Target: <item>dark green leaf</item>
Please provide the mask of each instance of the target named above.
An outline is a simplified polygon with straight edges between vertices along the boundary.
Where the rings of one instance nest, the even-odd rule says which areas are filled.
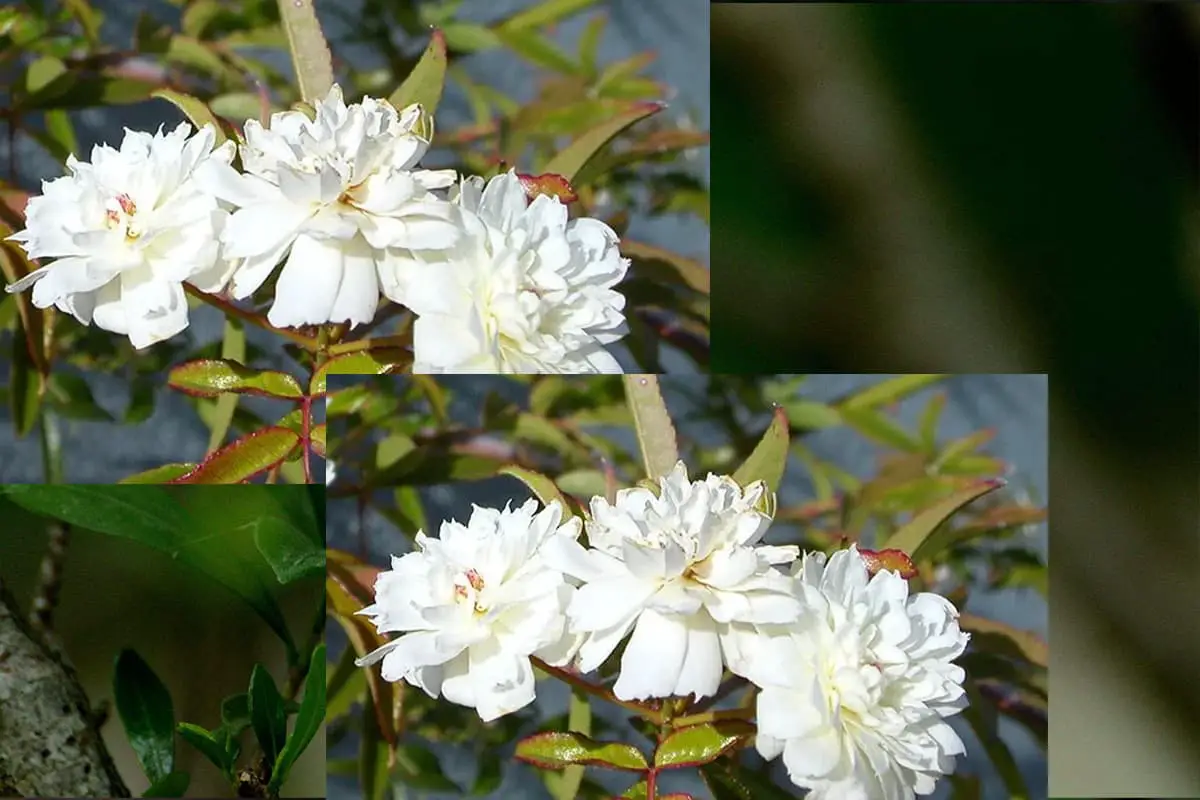
[[[131,745],[147,777],[154,783],[169,775],[174,770],[174,735],[175,725],[172,704],[169,691],[149,666],[131,648],[120,651],[115,663],[114,678],[114,697],[116,706]]]
[[[273,766],[284,745],[286,737],[286,717],[283,700],[269,672],[260,664],[256,664],[253,669],[249,689],[249,706],[251,725],[268,765]]]
[[[461,788],[445,775],[435,754],[424,745],[412,743],[400,745],[396,749],[396,761],[394,769],[395,776],[406,785],[425,792],[445,792],[460,796]]]
[[[190,774],[186,772],[176,771],[168,774],[152,784],[141,796],[147,798],[172,798],[184,796],[190,783]]]
[[[304,696],[299,709],[293,729],[277,759],[270,781],[269,789],[274,792],[278,792],[295,762],[313,739],[324,720],[325,713],[326,693],[325,645],[321,644],[313,652],[305,684]]]
[[[227,776],[231,774],[233,766],[223,742],[217,740],[214,734],[199,726],[189,723],[180,723],[176,729],[182,738],[200,752]]]

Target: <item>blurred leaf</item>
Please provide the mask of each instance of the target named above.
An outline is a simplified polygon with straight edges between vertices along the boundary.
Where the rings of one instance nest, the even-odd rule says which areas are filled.
[[[872,408],[896,402],[939,381],[943,380],[945,376],[938,374],[908,374],[885,380],[864,389],[842,400],[837,404],[844,409],[859,409]]]
[[[654,757],[655,769],[669,769],[698,766],[711,762],[755,734],[756,727],[752,723],[735,720],[727,720],[689,726],[671,731],[659,744]]]
[[[560,769],[572,764],[578,764],[623,770],[640,771],[648,769],[648,765],[643,754],[631,745],[615,742],[597,742],[581,734],[569,732],[546,732],[527,737],[517,743],[515,754],[517,759],[544,769]]]
[[[937,471],[960,462],[967,456],[977,451],[981,447],[991,441],[996,436],[996,431],[990,427],[963,437],[952,440],[943,447],[931,466],[932,470]]]
[[[498,474],[511,476],[519,480],[546,506],[557,502],[562,509],[562,521],[566,523],[574,514],[573,507],[564,497],[552,479],[544,475],[518,466],[507,466],[498,470]]]
[[[398,348],[380,348],[357,351],[332,357],[319,366],[314,374],[310,383],[310,395],[316,397],[327,393],[327,379],[329,375],[380,375],[391,374],[411,364],[412,359],[411,352]]]
[[[962,713],[977,735],[991,761],[1004,782],[1008,795],[1015,800],[1029,800],[1030,795],[1016,762],[1004,741],[999,735],[995,711],[981,695],[975,683],[969,679],[964,685],[969,701]]]
[[[350,583],[346,574],[330,562],[326,584],[327,611],[344,630],[358,656],[364,656],[382,646],[386,641],[365,618],[354,615],[365,605],[354,597],[348,587]],[[366,707],[366,712],[374,717],[372,724],[378,738],[381,734],[387,742],[395,742],[396,734],[390,710],[397,692],[403,692],[403,685],[396,685],[383,680],[378,667],[371,667],[364,670],[372,700]]]
[[[26,69],[24,79],[25,104],[32,106],[44,105],[64,93],[74,82],[74,76],[67,68],[63,61],[52,56],[44,55],[33,60]]]
[[[39,137],[39,141],[43,143],[56,159],[64,162],[69,155],[78,152],[78,144],[70,117],[66,111],[59,109],[52,109],[44,112],[44,119],[46,128],[44,137]]]
[[[138,758],[144,772],[153,784],[167,777],[174,770],[174,713],[169,691],[146,662],[132,649],[124,649],[117,656],[114,671],[114,700],[131,746]]]
[[[412,104],[419,104],[430,117],[434,116],[441,99],[446,76],[447,62],[447,44],[445,35],[436,29],[432,34],[430,42],[420,59],[402,83],[389,98],[390,104],[398,110],[402,110]]]
[[[435,754],[423,744],[411,743],[398,746],[395,751],[395,766],[393,770],[395,777],[408,786],[426,792],[448,792],[458,796],[462,793],[460,787],[445,775]]]
[[[607,90],[635,76],[655,60],[656,56],[651,52],[643,52],[609,64],[600,73],[593,85],[593,91],[600,95],[604,95]]]
[[[597,74],[597,53],[607,22],[607,15],[600,14],[589,19],[579,39],[579,52],[580,62],[589,76]]]
[[[203,359],[185,363],[172,368],[168,376],[168,386],[194,396],[212,397],[225,392],[244,393],[293,400],[302,398],[305,394],[296,379],[285,373],[274,370],[255,370],[235,361],[222,359]]]
[[[100,42],[100,27],[103,16],[86,0],[63,0],[72,17],[79,22],[88,43],[96,47]]]
[[[710,281],[709,270],[701,263],[664,248],[625,239],[619,244],[622,254],[638,262],[635,269],[639,275],[646,275],[662,282],[674,285],[683,285],[707,295],[710,290]]]
[[[235,735],[240,733],[251,726],[251,719],[248,693],[244,692],[223,698],[221,705],[221,714],[222,726],[228,731]]]
[[[932,533],[947,521],[957,511],[972,501],[1005,485],[1002,480],[990,480],[981,482],[955,493],[943,500],[917,514],[890,537],[884,545],[884,549],[896,549],[910,554],[914,561],[922,561],[936,555],[925,546]]]
[[[133,104],[148,99],[153,91],[160,87],[157,83],[102,73],[95,76],[82,76],[75,80],[69,89],[44,102],[39,98],[37,102],[29,101],[29,107],[66,109],[67,108],[88,108],[100,106]]]
[[[532,29],[495,28],[494,32],[499,41],[520,57],[534,65],[560,74],[571,75],[579,74],[581,70],[574,60],[544,35]]]
[[[868,439],[883,445],[896,448],[906,452],[920,452],[921,446],[919,442],[895,422],[880,412],[867,408],[848,408],[843,406],[838,409],[841,417],[846,424]]]
[[[191,0],[186,6],[181,18],[181,29],[188,35],[197,39],[202,39],[209,24],[223,12],[222,4],[216,0]]]
[[[665,406],[656,375],[626,375],[623,379],[627,401],[632,414],[647,478],[654,479],[667,475],[679,460],[674,426]]]
[[[542,2],[531,5],[501,22],[497,27],[506,30],[519,30],[531,28],[545,27],[587,9],[596,4],[598,0],[544,0]]]
[[[252,119],[259,119],[262,113],[263,101],[258,94],[251,92],[230,92],[213,97],[210,103],[212,112],[230,120],[241,122]]]
[[[1021,657],[1041,667],[1048,667],[1049,654],[1046,642],[1032,632],[1022,630],[998,621],[964,613],[959,616],[960,629],[972,634],[972,648],[987,650],[1004,655]]]
[[[177,771],[167,774],[153,784],[140,796],[148,798],[156,798],[181,797],[185,794],[190,783],[190,774],[186,772]]]
[[[10,365],[10,379],[9,398],[15,433],[20,437],[27,435],[37,423],[41,412],[41,403],[45,388],[45,381],[36,374],[33,362],[30,356],[25,329],[19,319],[12,341],[12,357]]]
[[[152,97],[165,100],[176,106],[198,130],[206,125],[211,125],[215,134],[215,145],[219,145],[225,141],[226,137],[222,128],[211,109],[199,99],[187,94],[169,89],[159,89],[151,93]]]
[[[938,424],[947,399],[945,392],[938,392],[931,397],[922,412],[919,424],[919,433],[921,442],[926,453],[933,453],[936,449]]]
[[[198,466],[194,463],[174,463],[152,468],[143,472],[128,476],[117,482],[121,484],[163,484],[170,483],[176,479],[194,470]]]
[[[834,427],[842,424],[842,418],[838,410],[824,403],[804,400],[786,401],[783,404],[790,424],[794,427],[801,430],[819,430],[830,427]]]
[[[218,741],[214,734],[199,726],[189,723],[179,723],[177,730],[182,738],[200,752],[211,762],[218,767],[227,778],[231,777],[233,766],[223,743]]]
[[[111,421],[113,418],[111,414],[99,406],[87,381],[82,376],[66,373],[54,373],[50,377],[47,387],[47,395],[56,410],[64,416],[73,419]]]
[[[451,49],[465,53],[469,53],[493,49],[501,46],[501,41],[493,30],[484,26],[469,22],[456,20],[445,23],[441,29],[446,45]]]
[[[568,182],[574,183],[584,168],[605,146],[626,129],[641,120],[662,110],[664,106],[659,103],[636,103],[604,122],[581,135],[543,166],[543,172],[562,175]]]
[[[700,768],[701,775],[713,796],[713,800],[794,800],[794,793],[776,786],[767,775],[747,768],[730,759],[722,759],[713,763],[705,765]]]
[[[503,769],[504,765],[498,752],[493,749],[486,749],[478,755],[478,770],[474,781],[471,786],[470,792],[471,796],[480,796],[489,795],[496,791],[503,781]]]
[[[171,482],[176,484],[201,483],[205,484],[226,483],[240,483],[279,465],[300,442],[300,438],[294,431],[279,427],[266,427],[238,439],[208,456],[192,471]]]
[[[270,673],[260,664],[255,664],[252,672],[249,689],[249,707],[252,727],[267,764],[273,769],[277,757],[283,748],[287,732],[283,700]]]
[[[292,766],[312,741],[324,720],[326,696],[325,669],[325,644],[320,644],[313,652],[305,684],[304,696],[292,731],[279,755],[270,779],[269,790],[278,793]]]
[[[281,20],[287,37],[296,76],[303,100],[316,106],[326,95],[334,82],[332,57],[313,7],[313,0],[294,0],[294,2],[279,2]]]
[[[763,480],[770,492],[778,491],[786,466],[790,443],[787,416],[783,409],[777,407],[770,425],[760,441],[747,459],[734,473],[732,479],[744,488],[758,480]]]

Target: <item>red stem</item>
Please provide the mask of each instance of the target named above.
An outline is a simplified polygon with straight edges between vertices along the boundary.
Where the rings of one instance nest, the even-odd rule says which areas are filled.
[[[657,769],[651,768],[647,773],[646,781],[647,787],[647,800],[656,800],[656,790],[655,786],[656,776]]]

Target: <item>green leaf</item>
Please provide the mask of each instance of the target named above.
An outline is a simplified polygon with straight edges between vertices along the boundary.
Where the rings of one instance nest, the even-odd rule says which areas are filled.
[[[114,700],[127,736],[144,772],[153,784],[169,775],[174,770],[174,715],[169,691],[145,661],[132,649],[123,649],[115,661],[114,680]]]
[[[614,742],[597,742],[584,735],[572,732],[546,732],[533,735],[518,742],[515,755],[518,759],[544,769],[560,769],[572,764],[578,764],[623,770],[644,771],[649,767],[643,754],[631,745]]]
[[[685,286],[706,295],[710,293],[710,272],[701,262],[687,257],[668,249],[632,240],[622,239],[620,246],[621,254],[634,260],[636,275],[652,278],[659,282]]]
[[[856,409],[865,409],[893,403],[944,379],[944,374],[910,374],[884,380],[857,393],[843,400],[838,405],[843,408]]]
[[[517,55],[534,65],[564,75],[577,75],[582,71],[571,57],[558,47],[551,39],[535,30],[521,29],[494,28],[494,33],[501,43],[510,49]]]
[[[65,91],[74,80],[62,60],[45,54],[31,62],[25,73],[25,90],[30,104],[47,102]]]
[[[326,439],[327,435],[327,427],[325,423],[311,427],[309,434],[312,447],[315,452],[322,457],[326,457],[326,453],[327,443]]]
[[[774,784],[767,775],[750,770],[728,759],[724,759],[700,767],[701,776],[712,794],[714,800],[796,800],[793,793]]]
[[[575,800],[579,795],[579,791],[584,779],[585,766],[581,764],[571,764],[563,769],[561,773],[548,773],[543,777],[555,800]],[[592,711],[589,698],[578,690],[571,690],[567,723],[567,730],[586,736],[592,735]]]
[[[10,367],[10,376],[9,399],[15,432],[21,437],[27,435],[36,425],[40,415],[44,383],[36,372],[32,358],[30,357],[26,333],[22,322],[19,318],[12,342],[12,357]]]
[[[411,352],[398,348],[380,348],[358,351],[333,357],[322,364],[315,372],[310,383],[310,395],[316,397],[327,394],[327,376],[332,375],[384,375],[396,372],[410,365],[412,360]]]
[[[391,105],[399,111],[413,104],[419,104],[429,117],[433,117],[440,102],[446,77],[447,61],[447,41],[442,31],[434,30],[430,42],[419,60],[407,77],[389,98]]]
[[[921,452],[922,448],[920,442],[887,416],[874,410],[866,408],[854,408],[840,407],[839,411],[844,422],[863,436],[885,446],[894,447],[906,452],[914,453]]]
[[[53,406],[63,417],[84,420],[112,421],[113,416],[98,404],[88,382],[82,376],[66,373],[53,373],[47,386],[48,399],[52,401]]]
[[[234,494],[224,490],[146,486],[8,485],[0,488],[10,499],[28,510],[89,530],[130,539],[154,548],[218,581],[251,605],[287,644],[292,642],[281,612],[264,579],[270,580],[270,573],[246,538],[219,534],[227,533],[209,523],[199,524],[180,499],[195,503],[208,502],[217,514],[227,506]]]
[[[182,771],[176,771],[168,774],[153,783],[141,796],[148,798],[172,798],[184,796],[190,783],[190,774]]]
[[[251,724],[249,701],[249,693],[239,693],[223,698],[221,705],[221,718],[223,727],[235,735],[248,728]]]
[[[566,500],[552,479],[535,471],[516,466],[506,466],[498,471],[498,474],[511,476],[520,480],[546,507],[557,502],[562,509],[564,523],[573,515],[573,508]]]
[[[786,465],[789,449],[790,439],[786,412],[781,408],[776,408],[771,424],[758,444],[746,460],[734,473],[732,477],[741,487],[746,487],[758,480],[762,480],[772,493],[778,490]]]
[[[971,614],[961,614],[959,618],[960,629],[972,635],[972,647],[979,650],[990,652],[1012,658],[1021,658],[1040,667],[1048,668],[1049,655],[1047,643],[1034,633],[1016,628],[1008,624]]]
[[[545,0],[517,13],[500,23],[497,27],[506,30],[518,30],[530,28],[544,27],[585,10],[596,4],[597,0]]]
[[[627,399],[633,418],[647,476],[652,480],[668,474],[679,460],[674,427],[664,403],[657,377],[653,375],[625,375],[623,379]]]
[[[581,135],[544,165],[542,172],[560,174],[569,182],[575,185],[579,175],[584,168],[605,146],[626,129],[637,122],[662,110],[665,106],[659,102],[633,104],[626,111],[616,114],[611,118]]]
[[[304,696],[292,731],[279,755],[270,779],[269,790],[276,793],[281,788],[292,766],[314,738],[324,720],[326,696],[326,682],[325,645],[321,644],[313,651],[305,684]]]
[[[168,386],[194,396],[214,397],[222,393],[229,392],[258,395],[291,400],[298,400],[304,396],[303,390],[295,378],[283,372],[272,370],[255,370],[235,361],[223,359],[202,359],[185,363],[171,369],[168,376]]]
[[[193,471],[198,466],[194,463],[178,463],[159,466],[121,479],[119,484],[164,484],[169,483]]]
[[[932,396],[922,412],[919,424],[919,434],[922,445],[927,453],[932,453],[936,450],[938,422],[947,400],[947,395],[942,391]]]
[[[286,33],[296,76],[303,100],[315,106],[325,97],[334,83],[332,57],[313,7],[313,0],[279,0],[278,5],[283,26]]]
[[[843,420],[837,409],[823,403],[804,400],[798,400],[783,403],[790,425],[801,430],[818,430],[841,425]]]
[[[269,672],[260,664],[255,664],[252,673],[249,690],[249,707],[252,727],[267,764],[273,767],[284,745],[287,733],[286,718],[283,700]]]
[[[1011,752],[999,734],[997,727],[997,716],[995,711],[983,697],[974,681],[968,680],[964,686],[969,701],[962,713],[964,717],[974,730],[1005,785],[1008,795],[1014,800],[1029,800],[1030,794],[1019,768]]]
[[[210,427],[210,435],[206,453],[211,454],[219,449],[232,425],[237,409],[239,398],[238,393],[225,393],[216,398],[212,417],[207,420]],[[244,362],[246,358],[246,336],[242,321],[232,317],[227,317],[224,325],[221,354],[222,359],[237,362]]]
[[[266,427],[239,439],[210,455],[192,471],[172,482],[178,484],[227,484],[245,481],[280,464],[300,442],[300,436],[289,429],[277,427]]]
[[[656,750],[654,763],[656,769],[668,769],[699,766],[711,762],[754,734],[756,729],[752,723],[735,720],[724,720],[716,722],[690,726],[674,730],[663,739]]]
[[[471,53],[493,49],[501,46],[501,41],[492,29],[478,24],[458,20],[446,22],[441,29],[445,38],[447,47],[463,53]]]
[[[178,734],[192,746],[203,754],[206,758],[220,769],[227,777],[231,775],[233,766],[223,742],[218,741],[214,734],[199,726],[189,723],[180,723],[177,727]]]
[[[1003,480],[995,479],[980,482],[955,493],[914,516],[912,520],[901,527],[888,539],[883,549],[900,550],[911,555],[912,559],[917,562],[930,558],[935,554],[923,546],[935,530],[944,523],[957,511],[972,501],[1005,485]]]
[[[78,152],[79,148],[73,125],[67,112],[60,109],[52,109],[44,112],[44,118],[47,138],[54,144],[52,152],[56,159],[64,161],[69,154]]]
[[[461,795],[461,788],[446,776],[435,754],[427,747],[421,744],[412,743],[400,745],[396,749],[396,764],[394,770],[396,778],[412,788],[425,792],[438,792],[451,793],[456,796]]]
[[[215,144],[219,145],[224,142],[226,138],[221,126],[213,112],[199,99],[187,94],[168,89],[160,89],[151,93],[152,97],[168,101],[177,107],[198,130],[206,125],[211,125],[215,132]]]

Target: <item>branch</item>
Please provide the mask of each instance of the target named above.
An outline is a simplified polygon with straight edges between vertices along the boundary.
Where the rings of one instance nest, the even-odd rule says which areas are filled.
[[[21,614],[13,597],[0,581],[0,787],[26,797],[130,797],[130,793],[120,777],[93,722],[88,700],[72,667],[40,641]]]

